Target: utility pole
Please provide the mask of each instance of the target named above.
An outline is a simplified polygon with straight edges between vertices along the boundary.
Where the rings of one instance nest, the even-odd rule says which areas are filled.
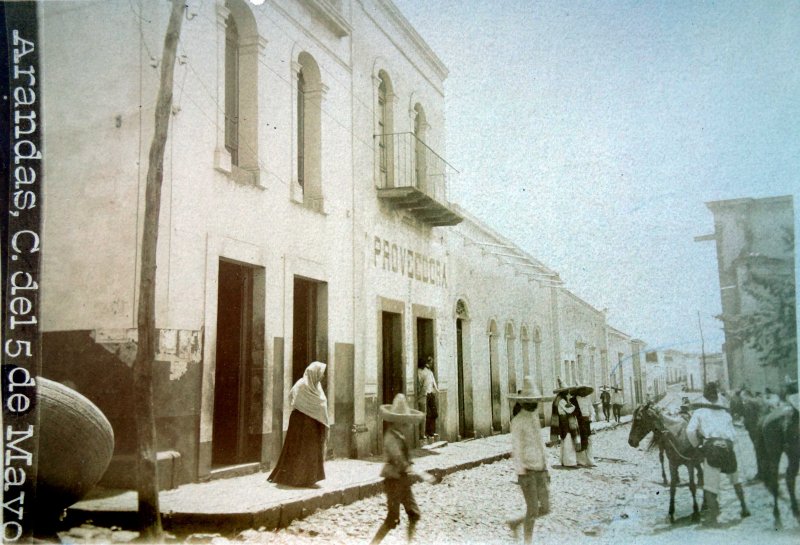
[[[155,327],[155,298],[156,254],[163,173],[163,162],[172,105],[174,68],[177,46],[182,23],[185,0],[171,0],[172,8],[165,37],[161,65],[161,77],[155,112],[154,134],[150,149],[146,183],[146,197],[137,321],[138,333],[137,353],[133,366],[133,380],[138,452],[138,476],[137,480],[138,508],[141,537],[148,542],[161,542],[163,533],[159,507],[155,425],[153,401],[153,363],[155,358],[157,337]]]
[[[707,376],[706,361],[704,347],[704,340],[701,321],[700,319],[700,315],[699,311],[697,311],[699,330],[700,330],[701,344],[701,351],[703,374],[703,390],[707,382]]]

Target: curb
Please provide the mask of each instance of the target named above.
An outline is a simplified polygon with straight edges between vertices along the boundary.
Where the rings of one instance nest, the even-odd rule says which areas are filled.
[[[221,534],[235,534],[248,529],[273,530],[289,526],[293,521],[303,519],[318,510],[330,508],[339,505],[347,505],[366,498],[381,494],[383,490],[383,478],[379,478],[334,490],[327,491],[315,496],[266,506],[253,512],[239,513],[180,513],[170,512],[162,513],[162,524],[165,530],[180,536],[211,531]],[[93,511],[69,508],[66,522],[90,520],[95,524],[135,528],[138,524],[136,511]],[[448,466],[431,468],[426,470],[440,478],[453,473],[496,462],[510,457],[510,451],[481,459]]]
[[[162,513],[162,524],[165,530],[180,536],[196,533],[236,534],[244,530],[251,529],[273,530],[289,526],[293,521],[302,519],[321,509],[325,509],[340,505],[345,505],[383,493],[383,478],[376,478],[367,481],[320,493],[314,496],[267,505],[255,511],[239,513],[180,513],[170,512]],[[93,511],[77,509],[68,509],[66,522],[77,521],[77,525],[89,519],[95,524],[136,528],[138,524],[138,514],[134,511]],[[451,474],[510,458],[511,450],[483,458],[441,467],[432,467],[426,470],[440,479]],[[606,426],[596,432],[608,431],[618,426]]]

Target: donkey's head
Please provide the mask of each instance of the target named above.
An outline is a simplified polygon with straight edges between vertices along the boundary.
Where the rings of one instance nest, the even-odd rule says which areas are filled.
[[[655,412],[650,403],[647,403],[636,408],[633,414],[631,429],[629,435],[628,442],[631,447],[637,448],[642,439],[648,434],[656,429],[656,425],[655,421],[656,417]]]

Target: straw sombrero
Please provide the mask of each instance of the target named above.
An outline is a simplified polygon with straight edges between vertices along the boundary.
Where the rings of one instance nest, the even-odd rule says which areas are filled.
[[[581,397],[589,396],[594,392],[594,388],[586,384],[578,384],[580,385],[573,386],[569,389],[571,394]]]
[[[537,402],[544,398],[543,397],[536,386],[533,377],[527,375],[523,380],[523,388],[518,392],[514,394],[507,394],[507,400],[522,403],[529,402]]]
[[[553,391],[554,394],[558,394],[570,390],[570,386],[564,385],[564,384],[560,378],[559,376],[557,379],[557,386]]]
[[[420,422],[425,419],[425,413],[415,409],[411,409],[408,405],[405,395],[399,392],[395,397],[391,405],[385,404],[381,405],[379,410],[380,414],[384,421],[402,423],[409,423]]]

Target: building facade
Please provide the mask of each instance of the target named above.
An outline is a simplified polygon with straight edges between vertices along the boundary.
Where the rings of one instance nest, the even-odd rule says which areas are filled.
[[[270,2],[255,7],[242,0],[188,2],[178,50],[174,96],[165,159],[157,258],[156,301],[157,351],[154,382],[157,441],[171,483],[183,483],[268,467],[278,458],[289,416],[288,391],[311,360],[328,363],[325,384],[332,424],[329,456],[358,457],[378,453],[382,431],[377,408],[401,392],[415,400],[416,362],[432,355],[440,388],[439,435],[450,440],[507,431],[511,412],[503,394],[516,391],[525,375],[533,375],[544,393],[552,392],[557,378],[602,386],[621,360],[619,381],[630,381],[631,402],[641,400],[640,342],[608,326],[605,314],[570,293],[552,270],[448,200],[447,181],[455,173],[445,156],[444,66],[390,0]],[[110,2],[41,3],[45,160],[43,255],[43,374],[80,390],[103,410],[115,428],[116,446],[106,484],[130,485],[135,448],[131,368],[136,349],[136,320],[145,184],[168,3],[142,0],[124,8]]]
[[[798,380],[796,315],[794,217],[792,195],[759,199],[745,198],[705,203],[714,216],[714,233],[695,239],[700,241],[715,240],[718,267],[722,313],[721,317],[725,336],[724,352],[728,367],[728,379],[732,388],[748,387],[753,391],[763,391],[768,388],[778,392],[787,379]],[[760,347],[752,343],[753,335],[744,332],[749,329],[752,334],[753,327],[747,325],[752,319],[763,332],[771,331],[781,339],[784,349],[777,355],[769,352],[773,342],[762,342]]]

